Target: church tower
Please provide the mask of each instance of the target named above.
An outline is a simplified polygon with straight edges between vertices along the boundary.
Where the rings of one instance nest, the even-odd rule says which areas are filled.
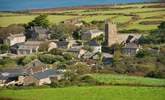
[[[112,23],[109,19],[105,21],[105,42],[107,47],[109,47],[116,43],[117,43],[118,39],[117,32],[117,28],[116,24]]]

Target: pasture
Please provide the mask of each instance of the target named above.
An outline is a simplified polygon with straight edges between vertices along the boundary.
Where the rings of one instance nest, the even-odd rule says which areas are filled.
[[[25,24],[33,20],[37,15],[22,15],[18,16],[18,15],[15,16],[11,15],[13,16],[8,16],[4,17],[6,16],[0,17],[0,26],[5,27],[12,24]],[[73,16],[69,16],[55,15],[48,15],[48,20],[49,20],[51,24],[58,23],[65,20],[70,19],[75,17]]]
[[[38,12],[32,12],[30,15],[25,13],[23,14],[1,12],[0,15],[0,25],[1,27],[5,27],[11,24],[22,24],[27,23],[33,19],[34,19],[37,14],[42,13],[46,13],[50,16],[48,18],[51,23],[58,23],[67,19],[72,19],[70,18],[78,17],[82,20],[87,22],[96,21],[103,21],[108,18],[109,18],[114,22],[118,24],[119,31],[120,30],[130,30],[137,29],[143,31],[150,31],[156,29],[159,24],[157,23],[153,24],[149,24],[145,25],[146,24],[141,24],[142,21],[146,21],[150,20],[150,22],[155,21],[164,21],[165,19],[165,7],[160,6],[162,7],[156,6],[156,7],[154,6],[159,4],[130,4],[128,5],[119,5],[112,7],[104,9],[95,9],[83,10],[85,9],[80,10],[54,11],[46,11],[46,10]],[[125,26],[120,27],[121,24]],[[55,14],[57,15],[52,15]]]
[[[95,79],[100,82],[102,82],[114,85],[121,85],[119,84],[124,85],[138,85],[153,86],[165,86],[165,79],[150,78],[144,77],[130,76],[124,75],[120,75],[104,74],[92,74],[91,76]]]
[[[52,88],[38,89],[12,90],[1,90],[0,97],[1,98],[15,98],[12,100],[164,100],[165,98],[165,88],[159,88],[141,87],[136,87],[118,86],[95,86],[91,87],[76,87],[58,88]]]

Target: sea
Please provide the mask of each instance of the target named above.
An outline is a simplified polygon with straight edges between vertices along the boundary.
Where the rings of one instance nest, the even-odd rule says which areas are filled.
[[[0,11],[18,11],[23,10],[38,9],[51,8],[64,7],[81,6],[88,5],[92,5],[109,4],[122,4],[131,3],[148,2],[153,2],[158,0],[0,0]]]

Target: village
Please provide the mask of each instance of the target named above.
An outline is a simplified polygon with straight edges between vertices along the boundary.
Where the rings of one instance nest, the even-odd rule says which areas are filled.
[[[10,46],[10,50],[6,53],[0,55],[1,59],[5,57],[9,57],[14,58],[25,56],[32,54],[36,54],[40,52],[39,50],[40,46],[42,46],[46,44],[47,49],[47,53],[48,52],[54,49],[62,49],[64,50],[63,54],[68,52],[76,56],[77,59],[81,59],[89,65],[87,66],[95,66],[98,64],[98,60],[102,59],[101,60],[101,62],[106,65],[111,64],[113,59],[113,54],[114,50],[108,51],[108,49],[116,43],[124,45],[123,46],[121,51],[122,55],[131,56],[135,56],[140,49],[142,49],[142,48],[138,42],[139,40],[142,36],[141,34],[129,33],[122,34],[118,33],[116,24],[107,19],[105,22],[105,27],[104,31],[102,31],[96,28],[94,29],[89,29],[84,32],[81,36],[81,41],[76,40],[72,38],[72,39],[55,40],[51,40],[50,37],[50,30],[41,26],[36,26],[30,27],[28,31],[28,36],[29,34],[31,38],[28,40],[26,35],[24,34],[26,33],[14,34],[10,33],[8,37],[1,38],[1,40],[3,44],[7,44]],[[26,86],[34,83],[34,84],[38,86],[46,84],[50,84],[52,79],[60,80],[60,79],[64,78],[64,72],[68,70],[62,69],[56,69],[52,67],[48,67],[48,66],[37,59],[32,60],[22,67],[11,69],[2,70],[0,76],[0,86],[19,85],[26,85]],[[104,44],[101,44],[97,41],[93,39],[103,35],[105,39]],[[83,23],[78,23],[71,20],[72,21],[67,21],[64,23],[70,23],[78,27],[82,27]]]
[[[123,57],[125,58],[129,57],[140,56],[145,56],[140,51],[144,48],[140,45],[141,39],[145,37],[140,33],[119,33],[117,24],[112,22],[110,19],[106,19],[104,23],[104,30],[100,30],[96,26],[94,27],[86,26],[85,31],[81,28],[85,26],[83,22],[76,19],[72,19],[61,22],[63,26],[55,26],[54,30],[44,26],[45,25],[33,25],[38,18],[41,22],[44,20],[45,15],[40,15],[30,23],[26,30],[22,32],[15,34],[11,33],[7,33],[0,38],[1,44],[4,44],[9,47],[6,51],[1,49],[0,59],[21,59],[21,61],[17,61],[17,63],[22,62],[24,63],[12,68],[8,67],[0,71],[0,86],[26,86],[34,84],[34,85],[39,86],[47,84],[51,84],[53,81],[57,81],[67,79],[66,73],[71,71],[71,69],[67,69],[66,65],[67,66],[82,66],[87,69],[94,72],[99,72],[103,70],[106,72],[106,66],[113,65],[110,71],[114,71],[118,73],[123,73],[124,71],[117,67],[113,67],[114,66],[119,66],[114,64],[116,61],[127,64],[125,60],[119,60]],[[149,51],[156,54],[160,53],[159,49],[148,48]],[[129,66],[124,73],[137,73],[136,70],[132,70]],[[73,27],[75,27],[79,30],[77,32],[70,30]],[[72,33],[73,37],[69,35],[65,36],[67,32]],[[74,69],[73,73],[79,69]],[[63,36],[62,32],[66,33]],[[56,33],[52,35],[53,31]],[[53,35],[55,38],[51,38]],[[39,19],[41,17],[44,19]],[[13,64],[9,66],[14,66]],[[84,70],[82,68],[82,73]],[[141,73],[140,71],[137,75]],[[148,74],[148,70],[146,73]]]

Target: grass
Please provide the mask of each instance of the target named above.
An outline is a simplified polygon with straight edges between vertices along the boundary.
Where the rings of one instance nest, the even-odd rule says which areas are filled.
[[[8,97],[17,99],[22,100],[164,100],[165,98],[165,88],[158,88],[140,87],[135,87],[117,86],[94,86],[92,87],[77,87],[59,88],[52,88],[38,89],[20,90],[2,90],[0,94],[0,97]]]
[[[103,74],[92,74],[92,77],[97,80],[97,81],[102,82],[113,84],[126,84],[141,85],[149,85],[153,86],[151,85],[156,86],[165,86],[165,79],[160,79],[150,78],[138,77],[134,76],[120,75]]]
[[[0,17],[0,26],[6,27],[7,26],[11,24],[22,24],[27,23],[34,19],[37,15],[23,15],[21,16],[14,16]],[[48,19],[51,23],[57,23],[61,21],[63,21],[67,19],[73,18],[75,16],[69,16],[55,15],[50,15],[49,14]]]
[[[149,21],[156,20],[160,20],[164,21],[165,19],[165,7],[163,8],[141,8],[144,6],[151,5],[155,5],[153,4],[131,4],[127,5],[119,5],[115,7],[119,7],[121,8],[128,7],[132,7],[134,8],[118,9],[102,9],[84,10],[76,10],[60,11],[56,12],[50,11],[44,11],[43,13],[65,13],[65,15],[49,15],[48,19],[49,19],[51,23],[57,23],[61,21],[75,17],[79,17],[80,15],[84,14],[81,19],[85,21],[90,22],[94,20],[102,21],[108,18],[111,18],[112,21],[116,23],[124,24],[126,26],[119,27],[121,26],[118,26],[119,30],[123,30],[124,29],[128,30],[132,29],[136,29],[144,31],[148,31],[156,29],[158,25],[157,24],[153,25],[144,25],[138,24],[142,21],[144,21],[151,20]],[[27,23],[33,19],[36,15],[22,15],[15,13],[10,13],[0,12],[0,25],[1,27],[5,27],[11,24]],[[128,15],[127,16],[121,15],[117,15],[119,14],[131,14],[138,15],[139,17],[139,19],[132,21],[131,24],[126,23],[130,21],[132,16]],[[71,16],[68,14],[77,14],[77,16]],[[90,15],[92,14],[99,14],[97,15]],[[146,18],[151,17],[148,19]],[[43,12],[39,12],[41,13]]]

